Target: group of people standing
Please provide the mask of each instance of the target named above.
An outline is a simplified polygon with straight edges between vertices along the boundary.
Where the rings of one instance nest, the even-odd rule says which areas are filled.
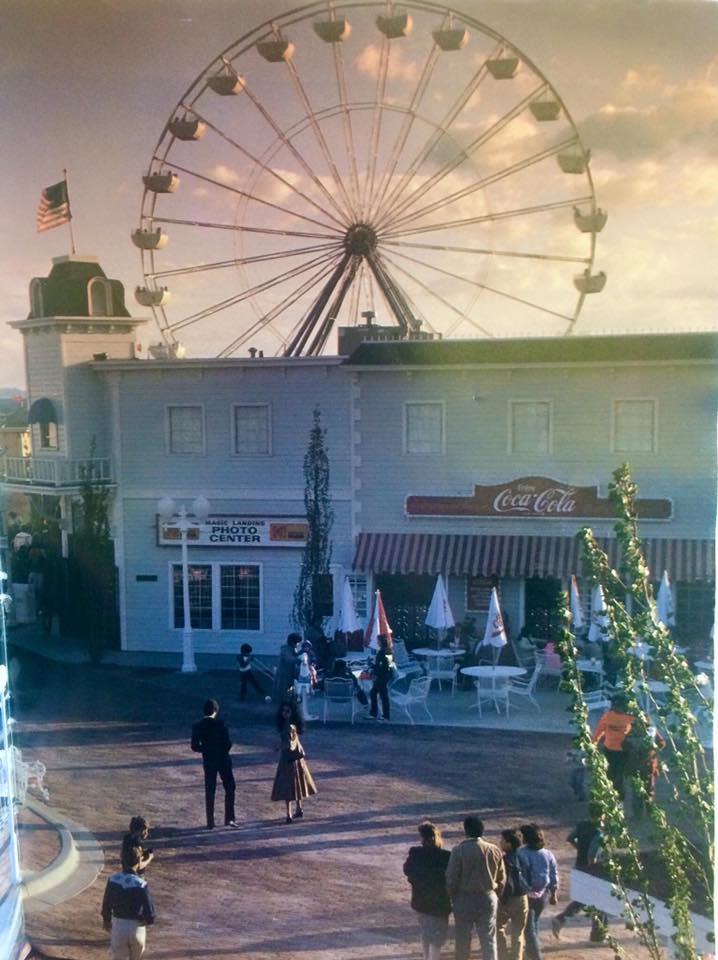
[[[472,813],[463,820],[465,839],[449,852],[443,849],[440,830],[428,820],[418,826],[421,845],[411,848],[403,869],[412,888],[411,904],[419,918],[424,960],[439,960],[441,947],[447,939],[449,914],[454,912],[455,960],[469,960],[472,932],[475,927],[484,960],[542,960],[539,932],[539,919],[546,903],[557,903],[559,880],[556,859],[546,847],[542,830],[534,823],[503,830],[498,845],[484,840],[484,824],[478,815]]]

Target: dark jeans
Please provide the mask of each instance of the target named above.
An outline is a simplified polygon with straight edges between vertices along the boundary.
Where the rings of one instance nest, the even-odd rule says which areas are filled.
[[[452,906],[454,914],[455,936],[455,960],[469,960],[472,930],[475,924],[480,944],[482,960],[497,960],[497,940],[496,936],[498,899],[494,892],[489,893],[459,894],[452,898]]]
[[[228,756],[217,763],[207,760],[203,761],[204,772],[205,794],[206,818],[208,827],[214,827],[214,809],[217,780],[217,774],[220,778],[224,789],[224,819],[226,824],[235,819],[235,811],[234,807],[236,786],[232,768],[232,759]]]
[[[240,672],[240,701],[245,701],[247,694],[247,687],[249,683],[260,695],[264,696],[264,691],[251,670]]]
[[[604,753],[607,763],[607,772],[608,776],[615,788],[620,799],[623,800],[625,795],[624,787],[624,783],[626,772],[626,764],[627,756],[625,752],[621,750],[616,751],[610,750],[604,748]]]
[[[375,681],[370,691],[370,713],[372,717],[376,717],[378,713],[377,697],[381,699],[383,717],[388,720],[390,717],[390,704],[388,692],[388,684]]]
[[[543,960],[539,937],[539,919],[548,899],[548,890],[539,898],[528,898],[529,908],[525,935],[526,939],[525,950],[525,955],[528,960]]]

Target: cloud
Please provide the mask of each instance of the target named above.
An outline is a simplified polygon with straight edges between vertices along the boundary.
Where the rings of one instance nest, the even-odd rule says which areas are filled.
[[[419,68],[417,63],[407,60],[398,47],[393,45],[389,59],[388,72],[389,79],[398,79],[415,82],[419,75]],[[372,77],[378,77],[381,55],[381,48],[373,43],[364,47],[357,57],[355,63],[359,72]]]
[[[215,179],[222,183],[229,185],[235,185],[239,183],[240,179],[239,175],[233,170],[223,164],[218,164],[212,169],[211,174]]]
[[[694,81],[680,86],[661,83],[659,73],[650,69],[642,73],[632,70],[625,77],[619,95],[638,90],[643,93],[649,92],[653,95],[639,105],[606,104],[580,124],[580,132],[583,139],[595,152],[602,151],[611,153],[620,160],[665,156],[671,151],[689,148],[708,155],[718,153],[718,85],[707,81]]]

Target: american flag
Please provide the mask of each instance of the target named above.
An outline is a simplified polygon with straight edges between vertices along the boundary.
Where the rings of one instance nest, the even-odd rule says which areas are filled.
[[[37,231],[42,232],[69,222],[71,218],[69,199],[66,180],[65,179],[46,188],[42,192],[36,218]]]

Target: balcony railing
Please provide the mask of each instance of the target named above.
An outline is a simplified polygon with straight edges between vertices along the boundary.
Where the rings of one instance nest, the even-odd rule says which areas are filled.
[[[87,479],[91,479],[93,483],[106,484],[112,482],[109,458],[65,459],[43,459],[32,457],[20,458],[7,457],[0,459],[0,476],[4,482],[10,484],[61,487],[77,486]]]

